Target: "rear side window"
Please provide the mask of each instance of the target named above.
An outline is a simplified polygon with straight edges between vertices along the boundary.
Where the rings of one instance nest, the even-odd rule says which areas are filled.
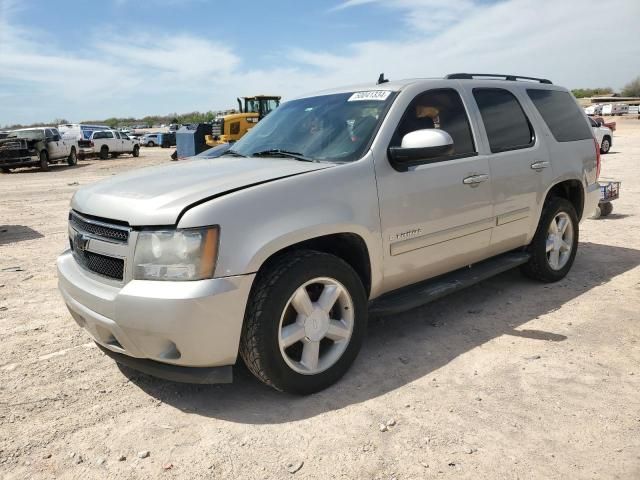
[[[492,153],[500,152],[530,147],[534,144],[535,137],[533,129],[520,104],[513,94],[507,90],[494,88],[473,89],[473,94],[480,110]]]
[[[556,141],[563,142],[591,139],[592,134],[577,104],[571,95],[567,92],[550,90],[534,89],[527,89],[527,93],[549,128]]]
[[[105,132],[104,133],[104,138],[113,138],[113,134],[111,132],[107,131]]]
[[[94,139],[98,139],[105,138],[105,133],[103,132],[95,132],[93,136]]]

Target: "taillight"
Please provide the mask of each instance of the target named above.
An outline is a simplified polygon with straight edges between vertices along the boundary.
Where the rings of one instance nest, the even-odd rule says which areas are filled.
[[[594,142],[596,154],[596,180],[598,179],[600,174],[601,168],[601,158],[600,147],[596,139],[594,137]]]

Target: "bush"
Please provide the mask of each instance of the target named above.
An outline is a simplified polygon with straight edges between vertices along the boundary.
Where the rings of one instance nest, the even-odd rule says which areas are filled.
[[[640,97],[640,77],[638,77],[633,80],[624,86],[622,90],[622,96],[633,97]]]

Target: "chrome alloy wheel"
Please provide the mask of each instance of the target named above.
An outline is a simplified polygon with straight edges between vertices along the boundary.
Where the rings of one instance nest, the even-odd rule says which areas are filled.
[[[570,258],[573,246],[574,231],[572,223],[568,214],[564,212],[559,212],[550,223],[547,236],[546,245],[547,260],[550,267],[554,270],[561,270],[566,264]]]
[[[278,337],[280,352],[287,365],[296,372],[305,375],[316,375],[326,370],[337,362],[348,347],[354,326],[354,308],[351,296],[345,287],[334,278],[320,277],[308,281],[299,287],[288,300],[280,319]]]

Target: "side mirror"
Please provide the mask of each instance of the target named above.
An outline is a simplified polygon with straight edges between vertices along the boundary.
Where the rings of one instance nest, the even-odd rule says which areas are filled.
[[[437,129],[424,129],[414,131],[409,133],[403,137],[400,147],[390,147],[388,152],[391,160],[400,166],[407,167],[413,164],[417,164],[423,161],[450,154],[453,152],[453,139],[447,132]]]

